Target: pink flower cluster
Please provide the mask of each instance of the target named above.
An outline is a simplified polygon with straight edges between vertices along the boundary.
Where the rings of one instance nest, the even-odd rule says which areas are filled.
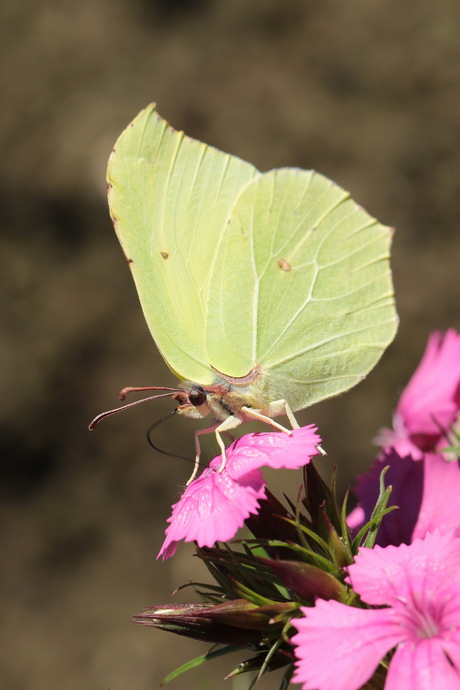
[[[291,620],[296,632],[292,638],[296,659],[295,682],[301,683],[304,690],[359,690],[381,669],[386,690],[460,690],[460,491],[460,469],[457,454],[447,448],[460,445],[456,431],[460,410],[460,335],[451,329],[446,334],[432,333],[420,364],[401,397],[394,416],[394,429],[382,431],[380,437],[382,448],[369,473],[359,478],[356,489],[359,505],[348,517],[349,528],[356,531],[370,520],[379,495],[381,472],[387,466],[385,480],[392,488],[389,505],[398,507],[383,517],[374,548],[360,548],[353,564],[345,568],[351,599],[346,603],[342,595],[329,599],[318,597],[314,605],[299,608],[302,616]],[[295,469],[306,465],[317,452],[320,440],[315,427],[310,426],[284,433],[250,434],[234,442],[227,451],[225,468],[221,471],[221,457],[215,458],[204,472],[188,486],[173,508],[160,556],[166,559],[174,555],[179,540],[194,541],[202,547],[229,540],[250,516],[258,513],[260,501],[266,497],[266,485],[261,472],[261,466]]]
[[[450,329],[445,335],[437,332],[431,336],[420,364],[400,399],[394,418],[394,431],[385,430],[381,436],[384,448],[368,474],[359,479],[356,492],[361,505],[349,516],[349,526],[357,529],[369,520],[378,496],[380,474],[384,467],[389,466],[385,479],[392,487],[391,504],[399,507],[383,518],[375,548],[361,548],[353,564],[348,567],[348,582],[369,608],[356,608],[337,601],[317,600],[315,607],[302,607],[303,617],[292,622],[298,633],[292,638],[297,657],[295,681],[303,684],[303,690],[358,690],[369,680],[390,651],[395,650],[389,664],[385,684],[385,690],[460,690],[460,496],[460,468],[454,454],[442,450],[459,444],[455,429],[460,409],[460,335]]]

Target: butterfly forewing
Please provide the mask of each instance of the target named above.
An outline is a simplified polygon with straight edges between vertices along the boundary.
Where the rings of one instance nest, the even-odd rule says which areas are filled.
[[[216,257],[217,248],[239,191],[259,173],[250,164],[190,138],[172,128],[157,115],[153,105],[143,110],[118,139],[108,164],[109,203],[116,230],[131,268],[147,323],[160,351],[170,368],[181,378],[209,384],[215,376],[210,367],[205,343],[209,281]]]

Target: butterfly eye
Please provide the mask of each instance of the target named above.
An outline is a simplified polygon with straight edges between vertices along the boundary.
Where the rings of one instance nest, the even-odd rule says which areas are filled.
[[[206,393],[203,388],[195,386],[191,389],[188,395],[189,402],[196,407],[200,406],[206,402],[207,397]]]

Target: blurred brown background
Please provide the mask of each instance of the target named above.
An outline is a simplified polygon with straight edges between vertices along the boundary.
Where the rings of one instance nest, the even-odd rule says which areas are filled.
[[[374,453],[371,440],[380,425],[389,424],[398,393],[421,356],[429,330],[459,325],[460,119],[460,4],[455,0],[404,2],[397,0],[102,0],[7,0],[0,5],[0,88],[2,293],[1,352],[2,433],[0,529],[1,541],[0,592],[0,686],[8,690],[152,690],[170,669],[205,650],[202,645],[128,623],[130,616],[150,604],[169,601],[172,589],[191,578],[208,579],[186,546],[168,563],[155,562],[169,510],[190,470],[185,463],[158,455],[146,445],[147,425],[171,408],[170,402],[142,407],[106,421],[94,434],[86,431],[93,415],[115,405],[118,391],[122,386],[175,383],[158,355],[144,323],[131,278],[109,221],[105,197],[105,163],[116,137],[140,109],[152,100],[176,128],[246,159],[264,170],[285,165],[316,169],[333,178],[384,223],[396,226],[393,264],[401,324],[396,341],[368,379],[349,394],[305,412],[301,420],[319,423],[330,466],[338,462],[342,487],[367,466]],[[157,433],[158,444],[192,454],[194,422],[176,418]],[[177,680],[172,688],[217,688],[232,662],[228,659]],[[296,491],[300,476],[283,479]]]

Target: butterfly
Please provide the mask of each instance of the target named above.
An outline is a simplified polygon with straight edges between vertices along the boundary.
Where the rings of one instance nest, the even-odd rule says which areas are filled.
[[[180,388],[143,387],[123,389],[121,397],[134,390],[163,390],[178,403],[177,413],[196,418],[213,417],[214,425],[195,434],[198,459],[200,434],[214,430],[225,463],[225,448],[221,435],[254,418],[290,433],[272,418],[285,413],[292,427],[298,427],[294,412],[349,389],[362,380],[374,366],[396,333],[397,322],[389,258],[392,230],[378,223],[339,186],[318,172],[287,167],[262,173],[249,163],[189,137],[167,124],[152,105],[141,111],[120,136],[109,159],[107,177],[109,206],[114,227],[133,275],[147,324],[160,352],[170,369],[182,381]],[[91,427],[116,410],[111,410],[93,419]]]

